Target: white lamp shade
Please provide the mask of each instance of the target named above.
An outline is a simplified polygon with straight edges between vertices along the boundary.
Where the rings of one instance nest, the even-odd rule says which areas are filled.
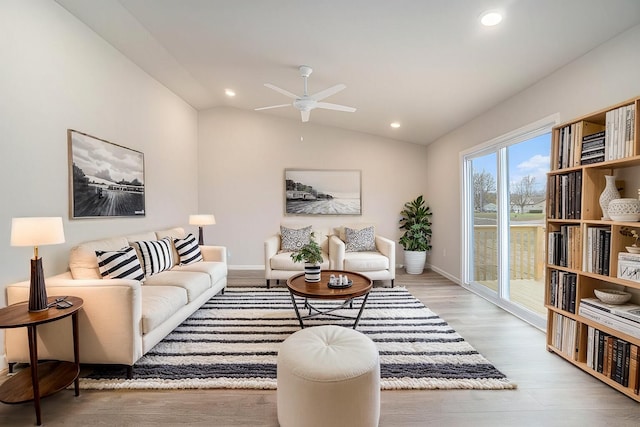
[[[211,225],[216,224],[215,218],[213,214],[196,214],[194,215],[190,215],[189,218],[189,224],[192,225],[202,226],[207,225]]]
[[[57,244],[64,243],[65,241],[62,219],[61,217],[20,217],[12,219],[11,238],[11,246],[36,246]]]

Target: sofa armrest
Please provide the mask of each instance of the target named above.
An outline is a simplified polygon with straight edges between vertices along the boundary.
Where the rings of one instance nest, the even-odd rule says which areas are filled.
[[[279,235],[274,235],[267,238],[264,242],[264,253],[265,269],[270,268],[270,259],[277,254],[281,244]]]
[[[395,253],[395,243],[393,240],[380,236],[376,236],[375,241],[376,247],[378,251],[389,259],[389,271],[395,279],[395,270],[396,266]]]
[[[131,365],[142,356],[142,340],[141,336],[142,310],[141,283],[134,280],[118,279],[106,280],[100,279],[74,280],[69,273],[45,278],[47,296],[75,296],[83,299],[83,307],[79,312],[79,328],[80,362],[85,363],[106,363]],[[39,358],[46,359],[73,360],[73,347],[70,320],[65,319],[38,327],[38,346]],[[29,362],[28,342],[25,328],[6,330],[5,339],[7,362]],[[29,281],[7,285],[6,291],[8,304],[29,300]]]
[[[330,268],[333,269],[340,270],[344,269],[344,262],[346,247],[345,243],[336,235],[332,235],[329,239],[329,246]]]
[[[201,245],[200,248],[204,261],[209,261],[222,262],[227,263],[227,249],[225,246],[221,246]]]

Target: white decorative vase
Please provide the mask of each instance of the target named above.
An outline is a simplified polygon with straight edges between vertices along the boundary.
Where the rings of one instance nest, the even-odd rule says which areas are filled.
[[[321,278],[321,268],[320,264],[305,263],[305,281],[308,282],[315,283],[320,282]]]
[[[405,269],[407,274],[422,274],[426,261],[426,251],[410,251],[404,250],[404,259]]]
[[[608,209],[609,204],[612,200],[621,198],[617,189],[615,181],[615,176],[606,175],[604,177],[606,182],[605,187],[599,198],[599,203],[603,213],[602,218],[604,220],[610,220]]]

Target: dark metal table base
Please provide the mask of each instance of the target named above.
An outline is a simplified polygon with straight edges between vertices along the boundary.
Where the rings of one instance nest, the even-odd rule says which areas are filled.
[[[327,310],[321,310],[309,303],[308,298],[305,298],[303,309],[309,309],[309,315],[301,315],[300,310],[296,301],[295,296],[291,291],[290,293],[292,303],[299,321],[301,328],[304,329],[304,325],[303,320],[321,315],[325,315],[337,318],[346,319],[351,319],[355,321],[352,329],[356,329],[367,301],[369,293],[366,293],[362,302],[360,308],[356,317],[332,313],[335,311],[344,308],[348,305],[351,309],[353,306],[353,302],[354,298],[345,299],[343,303],[336,307],[331,308]]]

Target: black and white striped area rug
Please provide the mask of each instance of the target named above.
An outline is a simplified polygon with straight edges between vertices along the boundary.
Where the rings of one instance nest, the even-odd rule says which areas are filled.
[[[227,288],[224,295],[216,295],[134,365],[133,379],[126,379],[123,370],[97,369],[89,376],[80,380],[83,389],[188,389],[209,388],[276,389],[276,359],[280,343],[290,335],[300,329],[288,291],[284,289],[244,288]],[[374,288],[371,292],[357,330],[367,334],[376,344],[381,355],[381,389],[511,389],[517,387],[470,345],[444,321],[427,308],[404,288]],[[352,325],[353,321],[324,317],[305,320],[305,327],[322,324]],[[344,314],[355,315],[362,299],[355,299],[353,309],[345,309]],[[319,306],[331,306],[336,301],[314,301]]]

